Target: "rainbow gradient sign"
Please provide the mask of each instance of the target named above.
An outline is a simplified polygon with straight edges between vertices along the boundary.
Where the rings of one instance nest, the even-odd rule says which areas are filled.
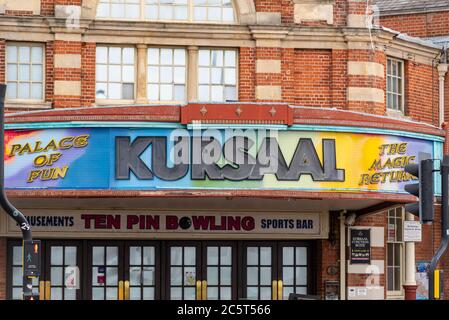
[[[207,129],[189,130],[182,128],[69,127],[45,129],[12,129],[5,132],[5,171],[6,189],[122,189],[144,190],[167,189],[268,189],[345,192],[371,191],[375,192],[404,193],[404,185],[415,178],[403,171],[406,164],[416,162],[421,151],[435,158],[442,158],[442,141],[440,137],[426,136],[411,136],[385,133],[339,132],[324,129],[319,131],[315,128],[297,130],[293,129],[283,130]]]

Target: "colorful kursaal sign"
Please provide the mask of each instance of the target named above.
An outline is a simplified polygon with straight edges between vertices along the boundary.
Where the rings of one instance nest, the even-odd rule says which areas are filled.
[[[268,135],[251,136],[243,130],[230,133],[226,130],[216,130],[204,140],[204,130],[190,130],[166,128],[108,128],[88,127],[84,128],[63,128],[30,130],[24,129],[7,130],[5,136],[5,171],[6,187],[10,189],[124,189],[144,190],[159,189],[270,189],[351,192],[363,191],[397,193],[404,193],[404,185],[414,178],[404,172],[405,164],[417,162],[420,151],[441,159],[441,140],[428,138],[412,137],[404,135],[322,131],[284,130]],[[209,152],[211,144],[223,151],[212,163],[200,159],[199,163],[194,161],[193,156]],[[229,142],[236,136],[247,136],[243,147],[235,147]],[[174,152],[191,162],[179,164],[172,158]],[[260,160],[274,149],[278,150],[277,154],[269,159],[269,164]],[[242,165],[235,165],[236,151],[243,159]],[[174,136],[183,138],[184,144],[179,142]]]

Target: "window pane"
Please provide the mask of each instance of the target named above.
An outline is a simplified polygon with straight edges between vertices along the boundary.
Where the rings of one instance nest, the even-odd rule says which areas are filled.
[[[7,98],[11,99],[16,98],[17,98],[17,85],[16,83],[8,82],[7,86],[7,90],[6,94]]]
[[[41,83],[33,83],[31,86],[31,98],[34,99],[42,99],[42,90],[43,88]]]
[[[107,47],[97,47],[96,50],[96,62],[99,63],[107,63],[107,58],[108,54],[107,51]]]
[[[43,48],[41,47],[35,46],[37,47],[32,47],[32,53],[31,62],[35,64],[42,64],[43,62]]]
[[[198,97],[200,101],[209,101],[210,99],[210,97],[209,86],[204,86],[200,85],[199,88]]]
[[[123,92],[122,93],[122,99],[125,99],[130,100],[134,99],[134,84],[132,83],[123,83],[122,88]]]
[[[220,270],[220,285],[231,285],[231,284],[232,275],[231,277],[232,269],[231,267],[221,267]]]
[[[183,85],[175,85],[174,88],[174,100],[177,101],[184,101],[185,99],[185,86]]]
[[[174,64],[177,65],[184,65],[186,60],[185,57],[185,50],[183,49],[175,49],[174,52]]]
[[[19,62],[22,63],[29,63],[30,61],[30,47],[24,46],[20,46],[19,49]]]
[[[257,285],[259,284],[258,275],[258,267],[247,267],[247,284],[250,285]]]
[[[18,98],[23,99],[28,99],[30,96],[30,84],[28,83],[19,83],[18,90]]]
[[[208,285],[217,285],[219,284],[218,273],[218,267],[207,267],[207,279]]]
[[[210,64],[210,50],[199,50],[199,65],[202,66],[209,66]]]
[[[149,100],[155,101],[159,100],[159,86],[157,85],[148,85],[147,88],[147,92]]]
[[[159,64],[159,49],[155,48],[149,48],[148,51],[148,63],[151,64]]]
[[[7,54],[6,52],[7,57],[7,61],[8,63],[13,62],[17,62],[18,54],[18,48],[17,46],[9,45],[7,47]]]
[[[31,80],[35,82],[42,82],[43,80],[43,69],[42,65],[32,65]]]
[[[107,247],[106,250],[106,265],[117,265],[118,263],[118,247]]]
[[[173,55],[172,49],[161,49],[161,64],[164,65],[169,65],[173,63],[173,59],[172,53]]]
[[[108,88],[108,98],[113,99],[122,99],[121,92],[122,94],[121,85],[120,83],[109,83]]]
[[[220,259],[221,265],[231,265],[232,263],[232,248],[230,247],[221,247],[221,255]]]
[[[7,81],[17,81],[17,70],[18,72],[17,64],[8,64],[7,67]]]
[[[51,267],[51,284],[54,285],[62,285],[63,279],[63,268],[61,267]]]
[[[63,247],[61,246],[52,246],[51,249],[51,265],[63,265]]]
[[[210,265],[218,265],[218,257],[219,247],[207,247],[207,264]]]
[[[171,85],[165,85],[165,84],[160,86],[160,100],[163,100],[168,101],[173,100],[173,86]]]
[[[121,53],[122,49],[118,47],[109,47],[109,63],[118,64],[122,63],[121,62]]]
[[[184,247],[184,264],[187,265],[195,265],[196,263],[196,248],[194,247]]]
[[[141,247],[130,247],[129,249],[130,257],[130,262],[129,260],[130,265],[141,265]]]
[[[122,73],[123,74],[122,81],[125,82],[134,82],[135,80],[134,70],[134,66],[123,66]]]
[[[22,265],[22,246],[14,246],[13,249],[13,265]]]
[[[134,48],[123,48],[123,64],[129,64],[134,65]]]
[[[67,246],[69,247],[65,247],[65,265],[68,266],[76,266],[76,259],[77,247],[69,246],[71,247]]]
[[[19,80],[22,81],[30,81],[30,65],[19,65]]]

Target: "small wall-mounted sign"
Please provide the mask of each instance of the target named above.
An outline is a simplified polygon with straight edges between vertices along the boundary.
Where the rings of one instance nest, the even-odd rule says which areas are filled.
[[[404,221],[404,242],[421,242],[422,240],[422,227],[420,222],[418,221]]]
[[[370,229],[350,229],[350,264],[371,264],[370,257]]]

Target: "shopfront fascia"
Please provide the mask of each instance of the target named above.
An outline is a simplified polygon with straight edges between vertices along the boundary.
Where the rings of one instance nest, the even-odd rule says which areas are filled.
[[[438,135],[372,128],[316,125],[219,125],[187,126],[174,123],[104,122],[82,122],[54,122],[9,124],[5,135],[6,151],[6,185],[9,196],[28,217],[35,237],[43,239],[46,254],[43,291],[46,299],[120,299],[123,295],[120,282],[131,283],[128,293],[133,298],[163,299],[198,298],[197,279],[207,279],[207,298],[275,298],[271,282],[284,278],[284,289],[278,292],[278,297],[286,299],[291,292],[315,294],[318,270],[314,262],[321,253],[317,252],[315,240],[330,238],[330,212],[345,209],[356,210],[387,203],[403,203],[411,200],[403,187],[413,179],[403,171],[406,164],[416,162],[422,153],[441,159],[444,139]],[[55,279],[59,265],[53,265],[53,258],[75,252],[73,263],[80,266],[81,288],[74,291],[61,287]],[[1,215],[0,237],[20,238],[17,226]],[[151,270],[151,284],[146,285],[144,280],[133,284],[133,273]],[[215,268],[231,272],[229,285],[226,279],[216,285]],[[113,254],[114,266],[97,261],[98,253]],[[135,252],[140,252],[150,265],[131,265]],[[17,297],[21,287],[8,280],[8,297]],[[222,265],[209,265],[217,251],[224,256]],[[12,262],[18,243],[9,240],[8,254]],[[291,269],[300,272],[290,279],[286,272]],[[11,277],[17,267],[13,264],[7,266]],[[197,257],[195,261],[183,260],[192,253]],[[185,279],[177,285],[178,270]],[[109,276],[109,270],[117,270],[118,276]],[[261,259],[256,263],[251,260],[254,254]],[[171,259],[181,257],[181,266]],[[259,279],[251,279],[255,269]],[[271,269],[270,275],[261,273]],[[229,262],[225,253],[230,251]]]
[[[441,160],[444,138],[434,135],[382,129],[335,126],[283,125],[182,125],[173,123],[101,122],[46,122],[34,123],[8,124],[5,136],[5,178],[8,194],[22,203],[36,235],[53,237],[57,235],[103,237],[113,231],[114,236],[160,238],[182,237],[241,238],[327,238],[328,212],[333,210],[360,209],[384,202],[401,203],[410,201],[410,197],[404,190],[404,186],[415,178],[404,172],[405,165],[417,162],[422,155]],[[210,204],[214,198],[294,199],[301,202],[296,209],[277,212],[266,211],[256,205],[236,210],[227,208],[225,203],[219,211],[198,205],[199,201]],[[80,202],[73,202],[61,211],[61,201],[65,198],[86,198],[111,199],[111,205],[80,208]],[[174,208],[169,204],[184,198],[198,198],[194,208]],[[153,211],[150,205],[132,199],[167,199],[166,204]],[[2,236],[18,235],[17,228],[9,223],[0,230]],[[122,207],[112,204],[118,198],[129,199]],[[32,199],[44,199],[44,205],[32,207]],[[438,195],[440,181],[435,174],[435,189]]]

